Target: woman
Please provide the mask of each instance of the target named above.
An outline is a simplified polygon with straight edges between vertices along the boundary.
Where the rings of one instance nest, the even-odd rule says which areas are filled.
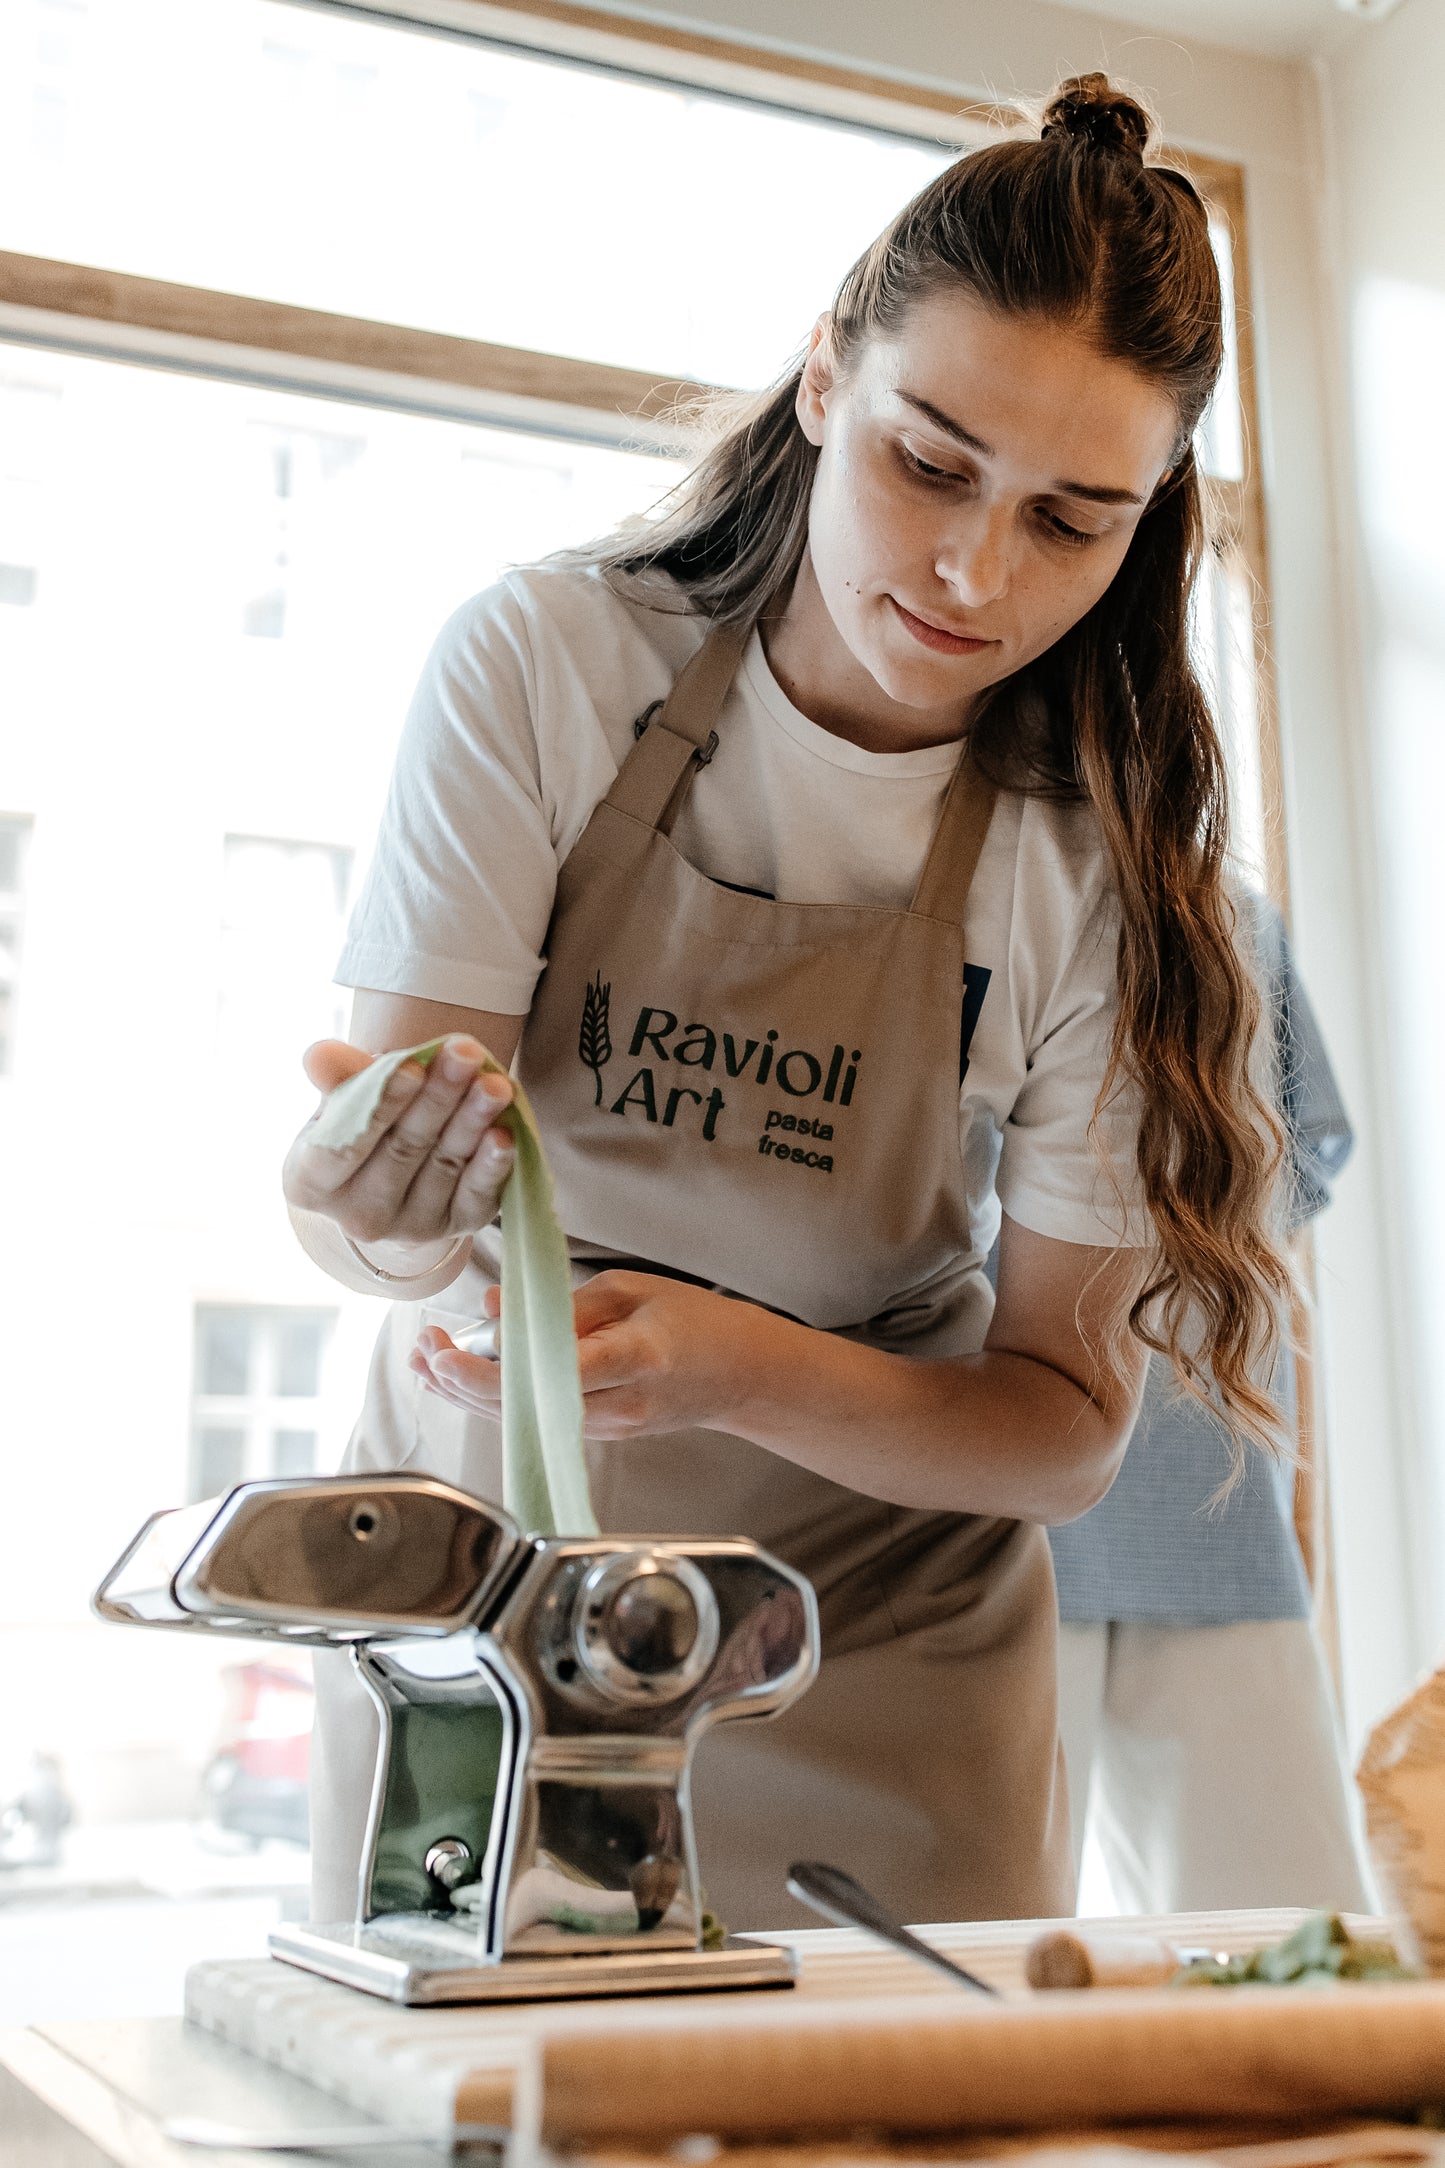
[[[404,740],[377,855],[338,976],[358,989],[351,1045],[313,1048],[308,1073],[326,1091],[382,1050],[449,1033],[442,1059],[394,1078],[370,1133],[347,1155],[296,1141],[285,1178],[303,1241],[340,1280],[393,1296],[351,1465],[428,1467],[497,1497],[499,1376],[454,1335],[496,1305],[496,1208],[509,1159],[494,1124],[510,1086],[478,1075],[479,1041],[519,1070],[540,1119],[578,1269],[577,1321],[594,1493],[604,1527],[751,1534],[811,1576],[820,1600],[825,1658],[817,1685],[779,1724],[718,1734],[698,1760],[699,1841],[710,1899],[733,1927],[778,1925],[791,1857],[835,1857],[915,1920],[1067,1911],[1073,1881],[1055,1722],[1055,1614],[1044,1523],[1082,1512],[1106,1490],[1133,1422],[1147,1344],[1210,1361],[1225,1416],[1245,1436],[1272,1414],[1250,1380],[1285,1277],[1267,1233],[1274,1127],[1247,1074],[1257,1003],[1232,946],[1220,745],[1186,655],[1186,603],[1202,527],[1191,439],[1221,364],[1220,296],[1202,205],[1186,178],[1147,162],[1144,111],[1093,76],[1054,97],[1041,136],[964,157],[908,207],[851,272],[798,369],[725,432],[658,522],[581,559],[522,570],[453,617],[431,658]],[[314,1822],[319,1913],[348,1914],[371,1747],[364,1705],[339,1675],[324,1681]],[[1003,1215],[996,1305],[981,1269]]]

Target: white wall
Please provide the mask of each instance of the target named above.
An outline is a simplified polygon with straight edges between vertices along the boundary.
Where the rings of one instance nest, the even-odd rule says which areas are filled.
[[[1308,63],[1244,56],[1204,42],[1162,37],[1046,0],[915,0],[884,10],[869,0],[685,0],[667,9],[593,0],[609,11],[849,65],[970,96],[1044,93],[1059,76],[1099,66],[1146,89],[1174,143],[1239,161],[1246,169],[1262,418],[1260,453],[1269,499],[1276,645],[1285,738],[1295,930],[1304,967],[1360,1134],[1360,1147],[1318,1236],[1326,1414],[1332,1441],[1347,1720],[1354,1738],[1399,1694],[1444,1637],[1433,1551],[1434,1506],[1419,1473],[1429,1457],[1416,1410],[1424,1364],[1405,1326],[1408,1254],[1401,1242],[1400,1173],[1387,1142],[1398,1134],[1376,907],[1372,749],[1362,731],[1351,628],[1355,607],[1343,418],[1347,400],[1336,338],[1332,268],[1326,250],[1326,150],[1316,81]],[[1367,233],[1414,187],[1426,221],[1423,161],[1429,102],[1437,96],[1445,28],[1436,0],[1410,0],[1388,25],[1341,25],[1332,76],[1352,159],[1371,176],[1349,246],[1364,263]],[[1445,244],[1437,228],[1432,243],[1438,273]]]
[[[1432,0],[1406,0],[1397,14],[1331,54],[1318,70],[1322,132],[1331,180],[1326,231],[1334,274],[1340,434],[1347,452],[1341,491],[1346,568],[1357,606],[1347,693],[1358,719],[1362,862],[1376,866],[1382,963],[1375,1054],[1390,1150],[1381,1167],[1401,1247],[1393,1339],[1412,1420],[1405,1463],[1412,1542],[1409,1557],[1419,1654],[1434,1660],[1445,1645],[1445,1507],[1445,1394],[1438,1361],[1445,1318],[1445,1092],[1445,867],[1441,856],[1439,808],[1445,800],[1445,332],[1445,142],[1438,111],[1445,66],[1445,11]]]

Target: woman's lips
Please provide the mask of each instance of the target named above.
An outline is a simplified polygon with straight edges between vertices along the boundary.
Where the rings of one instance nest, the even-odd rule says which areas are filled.
[[[894,597],[889,598],[905,626],[919,642],[934,651],[957,655],[971,654],[997,643],[989,640],[958,635],[934,625],[912,613]]]

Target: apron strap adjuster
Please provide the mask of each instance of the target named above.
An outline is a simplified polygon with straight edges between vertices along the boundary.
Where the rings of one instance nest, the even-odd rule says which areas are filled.
[[[694,771],[711,763],[720,741],[713,730],[751,634],[749,623],[713,623],[661,702],[653,702],[633,725],[635,739],[604,802],[617,814],[665,833]]]
[[[666,703],[660,699],[655,701],[636,718],[633,727],[634,740],[641,740],[653,719]],[[709,764],[714,756],[719,742],[716,730],[711,730],[704,744],[694,749],[694,759],[697,767],[702,768]]]

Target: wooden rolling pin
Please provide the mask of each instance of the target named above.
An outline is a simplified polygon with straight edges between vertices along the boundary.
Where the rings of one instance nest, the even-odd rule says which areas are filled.
[[[1030,1987],[1041,1990],[1164,1985],[1187,1963],[1208,1953],[1202,1950],[1181,1950],[1154,1936],[1121,1932],[1086,1932],[1062,1929],[1043,1934],[1030,1945],[1026,1957],[1026,1976]]]

